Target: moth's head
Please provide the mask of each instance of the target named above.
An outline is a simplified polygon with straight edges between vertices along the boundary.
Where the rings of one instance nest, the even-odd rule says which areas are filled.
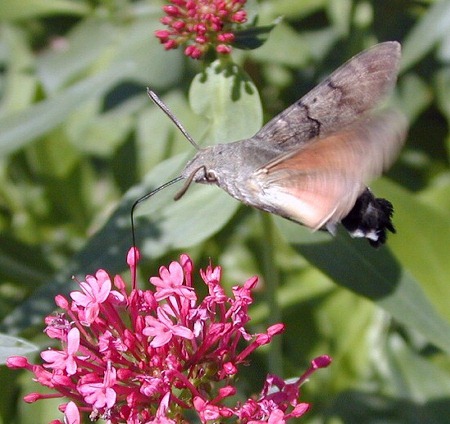
[[[181,174],[185,178],[197,183],[210,184],[215,184],[219,182],[221,175],[227,174],[230,169],[231,149],[226,147],[229,145],[219,144],[217,145],[209,146],[198,151],[194,157],[187,163]]]
[[[210,146],[199,150],[196,154],[186,165],[182,171],[181,176],[187,180],[182,188],[175,197],[175,200],[180,199],[186,192],[192,182],[204,184],[218,184],[218,179],[217,177],[218,173],[217,164],[218,160],[217,155],[218,146]]]

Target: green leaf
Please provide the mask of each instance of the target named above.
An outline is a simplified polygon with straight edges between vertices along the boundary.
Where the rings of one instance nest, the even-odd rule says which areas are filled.
[[[70,135],[70,139],[75,147],[83,152],[97,156],[110,157],[124,141],[128,135],[132,132],[135,122],[133,118],[133,112],[140,110],[148,100],[144,94],[141,96],[133,96],[130,100],[122,102],[117,106],[107,112],[101,113],[102,104],[101,99],[95,99],[89,104],[73,113],[66,124],[67,131]]]
[[[264,3],[263,8],[261,5],[261,13],[264,17],[268,15],[277,17],[287,15],[290,19],[297,18],[303,18],[317,12],[319,10],[324,8],[327,4],[327,0],[298,0],[294,1],[290,0],[272,0],[272,1]]]
[[[450,376],[440,367],[416,353],[397,335],[393,335],[388,341],[387,356],[391,370],[389,374],[391,377],[390,385],[385,389],[389,392],[393,390],[402,397],[417,399],[421,401],[443,398],[442,399],[446,398],[449,404],[450,390]]]
[[[5,281],[14,282],[24,288],[30,289],[34,287],[47,279],[51,276],[51,268],[46,261],[46,258],[39,249],[33,246],[31,247],[14,239],[10,236],[2,235],[0,238],[0,278]],[[28,260],[32,257],[33,261]]]
[[[0,117],[27,107],[32,101],[37,83],[37,77],[30,73],[30,68],[34,66],[34,57],[28,42],[26,33],[22,29],[12,25],[6,24],[2,24],[1,33],[2,40],[0,44],[0,50],[3,50],[5,57],[0,59],[4,63],[5,69],[4,74],[4,78],[0,79],[0,83],[2,87],[2,92],[0,110]]]
[[[67,47],[62,51],[48,51],[37,59],[38,73],[43,82],[47,92],[53,93],[68,83],[85,73],[89,75],[95,72],[128,66],[129,73],[126,78],[143,84],[159,87],[163,87],[171,85],[179,79],[182,65],[182,55],[177,52],[166,52],[154,35],[154,31],[160,27],[156,18],[160,14],[159,10],[134,20],[131,25],[119,24],[102,16],[91,17],[81,22],[70,31],[66,41]]]
[[[446,68],[436,72],[435,76],[436,92],[437,97],[438,105],[441,111],[445,116],[448,122],[450,122],[450,70],[447,66]]]
[[[397,234],[389,239],[389,246],[403,266],[419,281],[438,312],[450,323],[450,312],[448,306],[448,300],[450,296],[450,262],[448,258],[448,245],[450,238],[450,217],[448,213],[444,214],[422,202],[397,185],[387,180],[381,180],[372,185],[378,196],[390,199],[395,207],[394,221],[397,229]]]
[[[105,57],[105,66],[113,67],[120,67],[128,63],[133,65],[130,69],[130,74],[126,77],[145,86],[152,86],[153,88],[168,87],[172,87],[178,83],[183,77],[183,55],[179,50],[171,51],[166,51],[155,36],[153,31],[160,29],[161,25],[158,20],[160,16],[161,11],[157,9],[154,13],[140,17],[133,21],[132,25],[125,26],[120,29],[120,36],[115,44],[112,45],[112,52],[111,57]]]
[[[66,137],[59,128],[49,134],[45,138],[35,145],[30,146],[29,157],[29,161],[34,167],[35,172],[42,176],[59,179],[66,178],[72,172],[79,161],[80,157],[78,149],[68,141]]]
[[[264,26],[254,27],[247,29],[235,32],[235,39],[233,43],[234,47],[242,49],[255,49],[261,46],[266,42],[268,38],[270,33],[280,21],[280,19],[276,19],[273,24]]]
[[[359,391],[355,390],[348,390],[340,394],[331,409],[332,415],[339,416],[342,422],[361,422],[361,417],[365,417],[364,422],[414,423],[415,422],[435,424],[448,423],[450,383],[448,372],[445,366],[438,366],[437,361],[433,361],[433,355],[428,356],[424,355],[420,356],[415,352],[396,334],[391,334],[385,346],[377,346],[378,373],[382,375],[382,386],[371,390],[366,386]],[[385,358],[380,364],[379,357]]]
[[[398,95],[396,99],[399,103],[400,108],[406,115],[410,122],[414,122],[417,118],[430,104],[433,98],[433,94],[427,84],[415,73],[409,73],[404,75],[399,82],[398,91]]]
[[[381,395],[377,393],[368,393],[367,389],[358,390],[345,390],[340,392],[328,415],[333,415],[336,422],[351,423],[386,423],[393,424],[416,423],[439,424],[448,424],[449,420],[447,419],[450,406],[446,397],[436,398],[426,402],[393,395]]]
[[[163,220],[161,228],[165,236],[166,243],[170,243],[172,248],[184,248],[196,245],[206,240],[220,230],[229,221],[241,204],[216,187],[191,187],[188,194],[177,202],[172,204],[167,207],[163,214]]]
[[[23,147],[29,142],[39,137],[54,128],[65,120],[71,112],[77,110],[84,101],[94,98],[103,94],[129,73],[129,67],[125,65],[98,74],[74,85],[51,98],[43,101],[30,107],[25,110],[4,118],[0,119],[0,126],[2,130],[0,133],[0,157],[14,152]]]
[[[62,14],[80,16],[87,14],[91,8],[79,1],[57,0],[22,0],[19,2],[15,0],[3,0],[0,3],[0,15],[3,20],[21,20],[27,18],[56,15]]]
[[[284,65],[295,67],[302,67],[306,65],[312,56],[310,45],[302,34],[298,34],[289,26],[284,22],[281,23],[275,27],[266,43],[259,49],[252,51],[251,56],[257,60],[273,64]]]
[[[258,91],[253,83],[240,67],[229,61],[215,61],[202,73],[195,77],[191,85],[189,95],[191,106],[194,112],[205,117],[210,121],[206,135],[209,144],[214,144],[220,142],[229,142],[252,136],[262,127],[262,109]]]
[[[443,214],[448,216],[450,209],[450,172],[446,171],[436,176],[431,182],[430,186],[425,190],[421,192],[419,196],[420,202],[438,210]]]
[[[111,53],[118,37],[121,33],[121,28],[110,21],[100,17],[95,16],[83,20],[67,33],[64,40],[65,44],[63,49],[56,49],[47,50],[37,57],[36,64],[37,68],[37,72],[44,87],[45,92],[49,95],[58,91],[65,85],[76,79],[83,72],[89,73],[91,67],[103,57]],[[88,50],[85,46],[89,46]]]
[[[37,346],[21,338],[9,336],[10,335],[0,334],[0,364],[6,364],[6,359],[10,356],[24,356],[32,354],[38,350]]]
[[[407,35],[403,43],[403,48],[401,68],[403,71],[409,68],[415,64],[431,51],[440,40],[448,35],[448,23],[450,19],[450,1],[437,1],[429,8],[426,14],[422,19],[418,20],[413,29]]]
[[[358,294],[371,299],[388,312],[399,322],[416,330],[428,340],[444,350],[450,353],[450,326],[438,313],[430,302],[418,283],[402,266],[386,247],[378,250],[371,248],[365,240],[353,240],[343,231],[335,238],[325,234],[315,234],[302,227],[294,228],[292,223],[276,218],[282,233],[286,238],[307,260],[326,274],[338,284],[347,288]]]
[[[357,11],[359,7],[355,7],[352,1],[348,0],[338,0],[328,3],[328,14],[333,24],[333,26],[337,33],[342,36],[348,36],[351,27],[352,13],[356,14],[354,10],[351,10],[354,6]]]

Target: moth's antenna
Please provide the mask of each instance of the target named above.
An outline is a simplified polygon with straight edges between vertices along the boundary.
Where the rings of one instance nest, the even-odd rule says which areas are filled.
[[[149,88],[147,88],[147,94],[152,100],[171,120],[178,128],[189,142],[193,145],[196,150],[200,150],[200,147],[198,145],[183,126],[179,120],[174,116],[166,104],[160,99],[156,93]]]
[[[153,196],[155,194],[183,179],[184,177],[180,175],[177,177],[164,184],[141,197],[136,200],[133,204],[131,208],[131,218],[132,240],[132,244],[135,253],[137,247],[136,243],[135,224],[134,213],[136,208],[139,204]],[[133,269],[133,274],[132,278],[134,283],[136,280],[136,266]]]

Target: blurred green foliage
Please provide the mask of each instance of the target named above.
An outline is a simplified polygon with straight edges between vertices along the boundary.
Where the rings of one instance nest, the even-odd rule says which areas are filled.
[[[407,144],[392,171],[372,185],[376,195],[390,199],[395,207],[394,221],[399,234],[390,237],[386,248],[374,251],[363,240],[353,240],[341,233],[334,239],[324,234],[312,234],[301,226],[245,208],[215,187],[193,187],[178,203],[171,200],[178,186],[159,193],[138,210],[137,241],[145,256],[140,275],[147,276],[187,251],[200,268],[210,260],[224,267],[224,276],[230,287],[256,273],[261,276],[261,289],[252,312],[254,329],[282,319],[288,332],[270,349],[256,355],[240,384],[247,395],[258,391],[266,372],[277,372],[288,378],[300,375],[310,359],[325,352],[335,358],[331,367],[314,375],[304,388],[303,401],[313,402],[313,409],[302,421],[312,423],[450,423],[450,133],[450,1],[364,0],[264,0],[247,2],[251,14],[258,17],[258,25],[269,26],[281,16],[264,45],[254,50],[232,52],[236,65],[229,78],[183,56],[181,51],[164,51],[153,34],[160,24],[162,2],[151,0],[3,0],[0,4],[0,306],[3,333],[22,336],[45,348],[41,333],[43,317],[54,309],[53,295],[70,292],[72,275],[82,276],[101,267],[113,273],[125,270],[125,254],[131,243],[129,212],[134,199],[174,177],[194,150],[158,108],[146,96],[145,86],[154,88],[197,141],[203,145],[249,137],[265,122],[297,99],[350,56],[379,41],[398,40],[403,44],[403,60],[395,100],[412,121]],[[45,403],[24,406],[20,396],[32,390],[29,376],[1,368],[0,379],[8,379],[0,398],[0,423],[43,423],[57,417],[57,408]],[[237,100],[231,97],[234,82],[246,80],[247,92]],[[210,72],[206,81],[198,73]]]

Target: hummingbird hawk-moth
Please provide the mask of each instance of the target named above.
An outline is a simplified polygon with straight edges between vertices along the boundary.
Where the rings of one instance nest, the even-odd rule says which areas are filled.
[[[393,206],[388,200],[375,197],[366,185],[369,181],[378,176],[395,160],[406,136],[407,124],[403,115],[393,109],[374,112],[378,104],[392,91],[396,81],[401,54],[400,44],[396,42],[384,42],[360,53],[352,58],[304,96],[270,121],[251,138],[200,149],[181,124],[152,90],[148,90],[149,95],[173,121],[198,151],[182,170],[181,175],[138,201],[135,205],[170,184],[186,178],[186,183],[175,199],[179,199],[184,194],[191,182],[216,185],[241,202],[299,223],[315,230],[327,230],[335,235],[337,223],[341,223],[353,237],[365,237],[375,248],[385,242],[387,231],[396,232],[392,223]]]

